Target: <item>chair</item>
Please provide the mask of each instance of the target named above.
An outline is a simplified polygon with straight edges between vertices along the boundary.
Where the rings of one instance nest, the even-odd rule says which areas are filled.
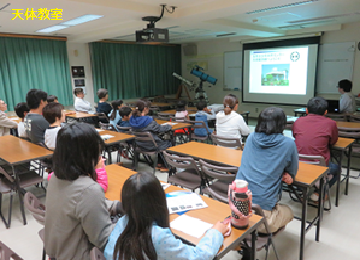
[[[326,114],[326,117],[330,118],[335,121],[341,121],[346,122],[347,120],[347,115],[343,114]]]
[[[196,121],[184,120],[185,123],[189,123],[193,126],[191,126],[191,130],[190,139],[192,140],[196,140],[205,141],[209,140],[211,133],[207,127],[205,122],[201,121]],[[207,136],[196,136],[194,132],[195,130],[196,129],[205,129],[207,133]]]
[[[238,169],[237,167],[227,167],[211,165],[204,161],[200,159],[199,162],[200,162],[202,177],[205,181],[206,185],[205,187],[201,189],[203,194],[209,195],[209,196],[213,197],[221,202],[228,203],[228,191],[230,183],[235,180]]]
[[[273,239],[274,235],[268,231],[271,229],[269,229],[267,221],[264,213],[260,205],[252,203],[252,209],[254,213],[255,214],[260,216],[264,218],[265,222],[264,220],[265,229],[267,232],[267,236],[265,237],[260,237],[259,235],[256,245],[257,248],[263,248],[261,247],[265,246],[266,253],[265,260],[267,259],[268,255],[268,250],[270,245],[271,245],[275,253],[276,257],[277,260],[279,260],[279,258]],[[278,234],[280,233],[276,233],[276,235]],[[246,241],[249,239],[245,239]]]
[[[0,241],[0,259],[3,260],[12,260],[10,259],[17,260],[25,260],[22,258],[8,247]]]
[[[0,167],[0,176],[3,175],[3,178],[0,178],[0,211],[0,215],[6,226],[6,228],[10,228],[11,222],[12,200],[12,192],[16,191],[18,194],[20,203],[20,207],[23,217],[23,222],[25,226],[26,220],[25,216],[23,200],[23,195],[25,192],[24,188],[36,185],[42,183],[43,179],[40,175],[33,171],[29,171],[22,173],[17,172],[15,167],[15,177],[7,173],[4,168]],[[7,193],[11,193],[9,210],[7,222],[2,214],[1,209],[2,195]]]
[[[98,117],[100,123],[109,123],[109,118],[103,113],[98,113],[94,114]]]
[[[99,122],[100,126],[100,129],[109,130],[115,130],[113,125],[110,123],[105,123]]]
[[[103,254],[97,247],[93,247],[90,253],[90,260],[106,260],[105,256]]]
[[[29,210],[31,214],[39,224],[45,226],[45,218],[46,210],[45,205],[44,205],[40,202],[36,196],[29,192],[27,192],[24,196],[24,203],[25,207]],[[44,236],[45,229],[44,227],[39,231],[39,235],[44,245]],[[45,247],[43,246],[42,260],[46,260],[46,254]]]
[[[160,108],[157,106],[151,106],[149,109],[149,115],[152,116],[157,116],[160,111]]]
[[[200,171],[194,159],[190,157],[179,157],[168,153],[164,151],[163,154],[166,161],[168,165],[172,167],[169,172],[168,177],[166,181],[176,186],[184,187],[191,190],[193,193],[196,189],[201,187],[202,181]],[[185,170],[181,172],[175,173],[173,172],[176,171],[176,168],[181,168]]]
[[[240,150],[244,150],[242,149],[242,145],[241,138],[236,138],[219,136],[217,135],[213,132],[211,135],[211,138],[214,145],[217,145],[227,147],[240,147]]]
[[[301,154],[299,154],[299,161],[301,161],[308,164],[317,165],[326,167],[326,162],[324,157],[320,156],[313,156]],[[331,210],[330,192],[330,188],[329,183],[326,178],[325,187],[325,191],[328,196],[329,200],[329,208],[325,210]],[[339,172],[338,174],[340,174]]]
[[[360,115],[349,115],[348,118],[349,118],[349,122],[356,122],[360,123]]]
[[[360,128],[354,128],[338,127],[338,136],[341,137],[348,138],[352,138],[356,139],[352,146],[352,156],[360,154]],[[360,172],[358,176],[350,176],[351,178],[358,179],[360,178]],[[349,156],[349,154],[345,153],[346,156]]]
[[[171,115],[166,113],[158,113],[157,116],[159,120],[161,120],[170,121]]]
[[[160,156],[162,156],[161,153],[165,150],[159,150],[159,148],[152,135],[150,132],[134,132],[131,134],[135,135],[135,155],[134,153],[135,161],[134,159],[135,169],[135,171],[138,163],[138,157],[141,153],[150,157],[150,158],[147,159],[149,163],[153,164],[154,175],[155,173],[155,168],[157,165],[158,160],[158,156],[157,156],[160,152]],[[156,149],[153,151],[148,151],[141,148],[138,144],[138,142],[143,143],[150,143]],[[152,163],[152,161],[150,155],[155,155],[155,159]]]

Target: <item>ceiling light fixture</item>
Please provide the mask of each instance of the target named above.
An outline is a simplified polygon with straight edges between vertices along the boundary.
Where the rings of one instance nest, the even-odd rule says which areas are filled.
[[[44,29],[37,30],[36,32],[47,33],[60,30],[67,28],[69,27],[66,26],[51,26],[53,27],[49,27]]]
[[[63,22],[58,25],[63,26],[73,26],[84,23],[99,19],[104,16],[102,15],[83,15],[71,20],[64,22]]]
[[[320,1],[318,0],[307,0],[303,1],[295,2],[279,6],[277,6],[261,9],[254,10],[250,12],[245,13],[247,14],[255,14],[270,11],[282,9],[292,7],[300,6],[310,4],[314,2]]]

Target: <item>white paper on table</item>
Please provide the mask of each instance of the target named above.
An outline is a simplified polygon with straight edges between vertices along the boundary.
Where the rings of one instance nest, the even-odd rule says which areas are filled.
[[[101,132],[105,130],[102,129],[96,129],[97,132]]]
[[[161,182],[161,186],[164,190],[169,187],[172,185],[168,183],[165,183]]]
[[[171,214],[182,211],[192,210],[204,208],[207,208],[208,206],[202,199],[200,196],[194,193],[188,192],[173,192],[166,194],[166,196],[167,206],[169,210],[170,215]]]
[[[170,227],[177,230],[185,233],[197,238],[199,238],[208,230],[213,226],[213,224],[207,223],[200,220],[201,219],[191,217],[186,215],[178,216],[175,220],[170,223]]]
[[[115,136],[109,135],[101,135],[101,138],[104,140],[106,140],[114,137]]]
[[[168,124],[175,125],[179,123],[171,122],[166,122],[168,123],[164,123],[160,125],[164,125]]]
[[[15,121],[20,119],[17,117],[9,117],[10,120]]]

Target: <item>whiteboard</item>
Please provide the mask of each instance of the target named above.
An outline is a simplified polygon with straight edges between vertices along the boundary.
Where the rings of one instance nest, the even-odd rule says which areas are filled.
[[[317,92],[320,94],[334,94],[339,92],[336,87],[338,82],[343,79],[348,79],[352,82],[354,65],[355,49],[355,42],[345,42],[343,43],[336,43],[326,44],[320,45],[319,52],[318,69]]]
[[[224,52],[224,90],[241,90],[242,86],[242,51],[234,51],[230,52]]]

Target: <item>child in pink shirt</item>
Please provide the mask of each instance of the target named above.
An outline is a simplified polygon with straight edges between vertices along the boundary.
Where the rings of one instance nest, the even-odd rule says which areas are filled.
[[[107,174],[105,168],[105,159],[101,157],[100,157],[97,165],[95,171],[97,175],[97,180],[96,180],[103,189],[106,194],[106,192],[108,187],[108,183]],[[48,174],[48,181],[49,181],[53,173],[53,172]]]

